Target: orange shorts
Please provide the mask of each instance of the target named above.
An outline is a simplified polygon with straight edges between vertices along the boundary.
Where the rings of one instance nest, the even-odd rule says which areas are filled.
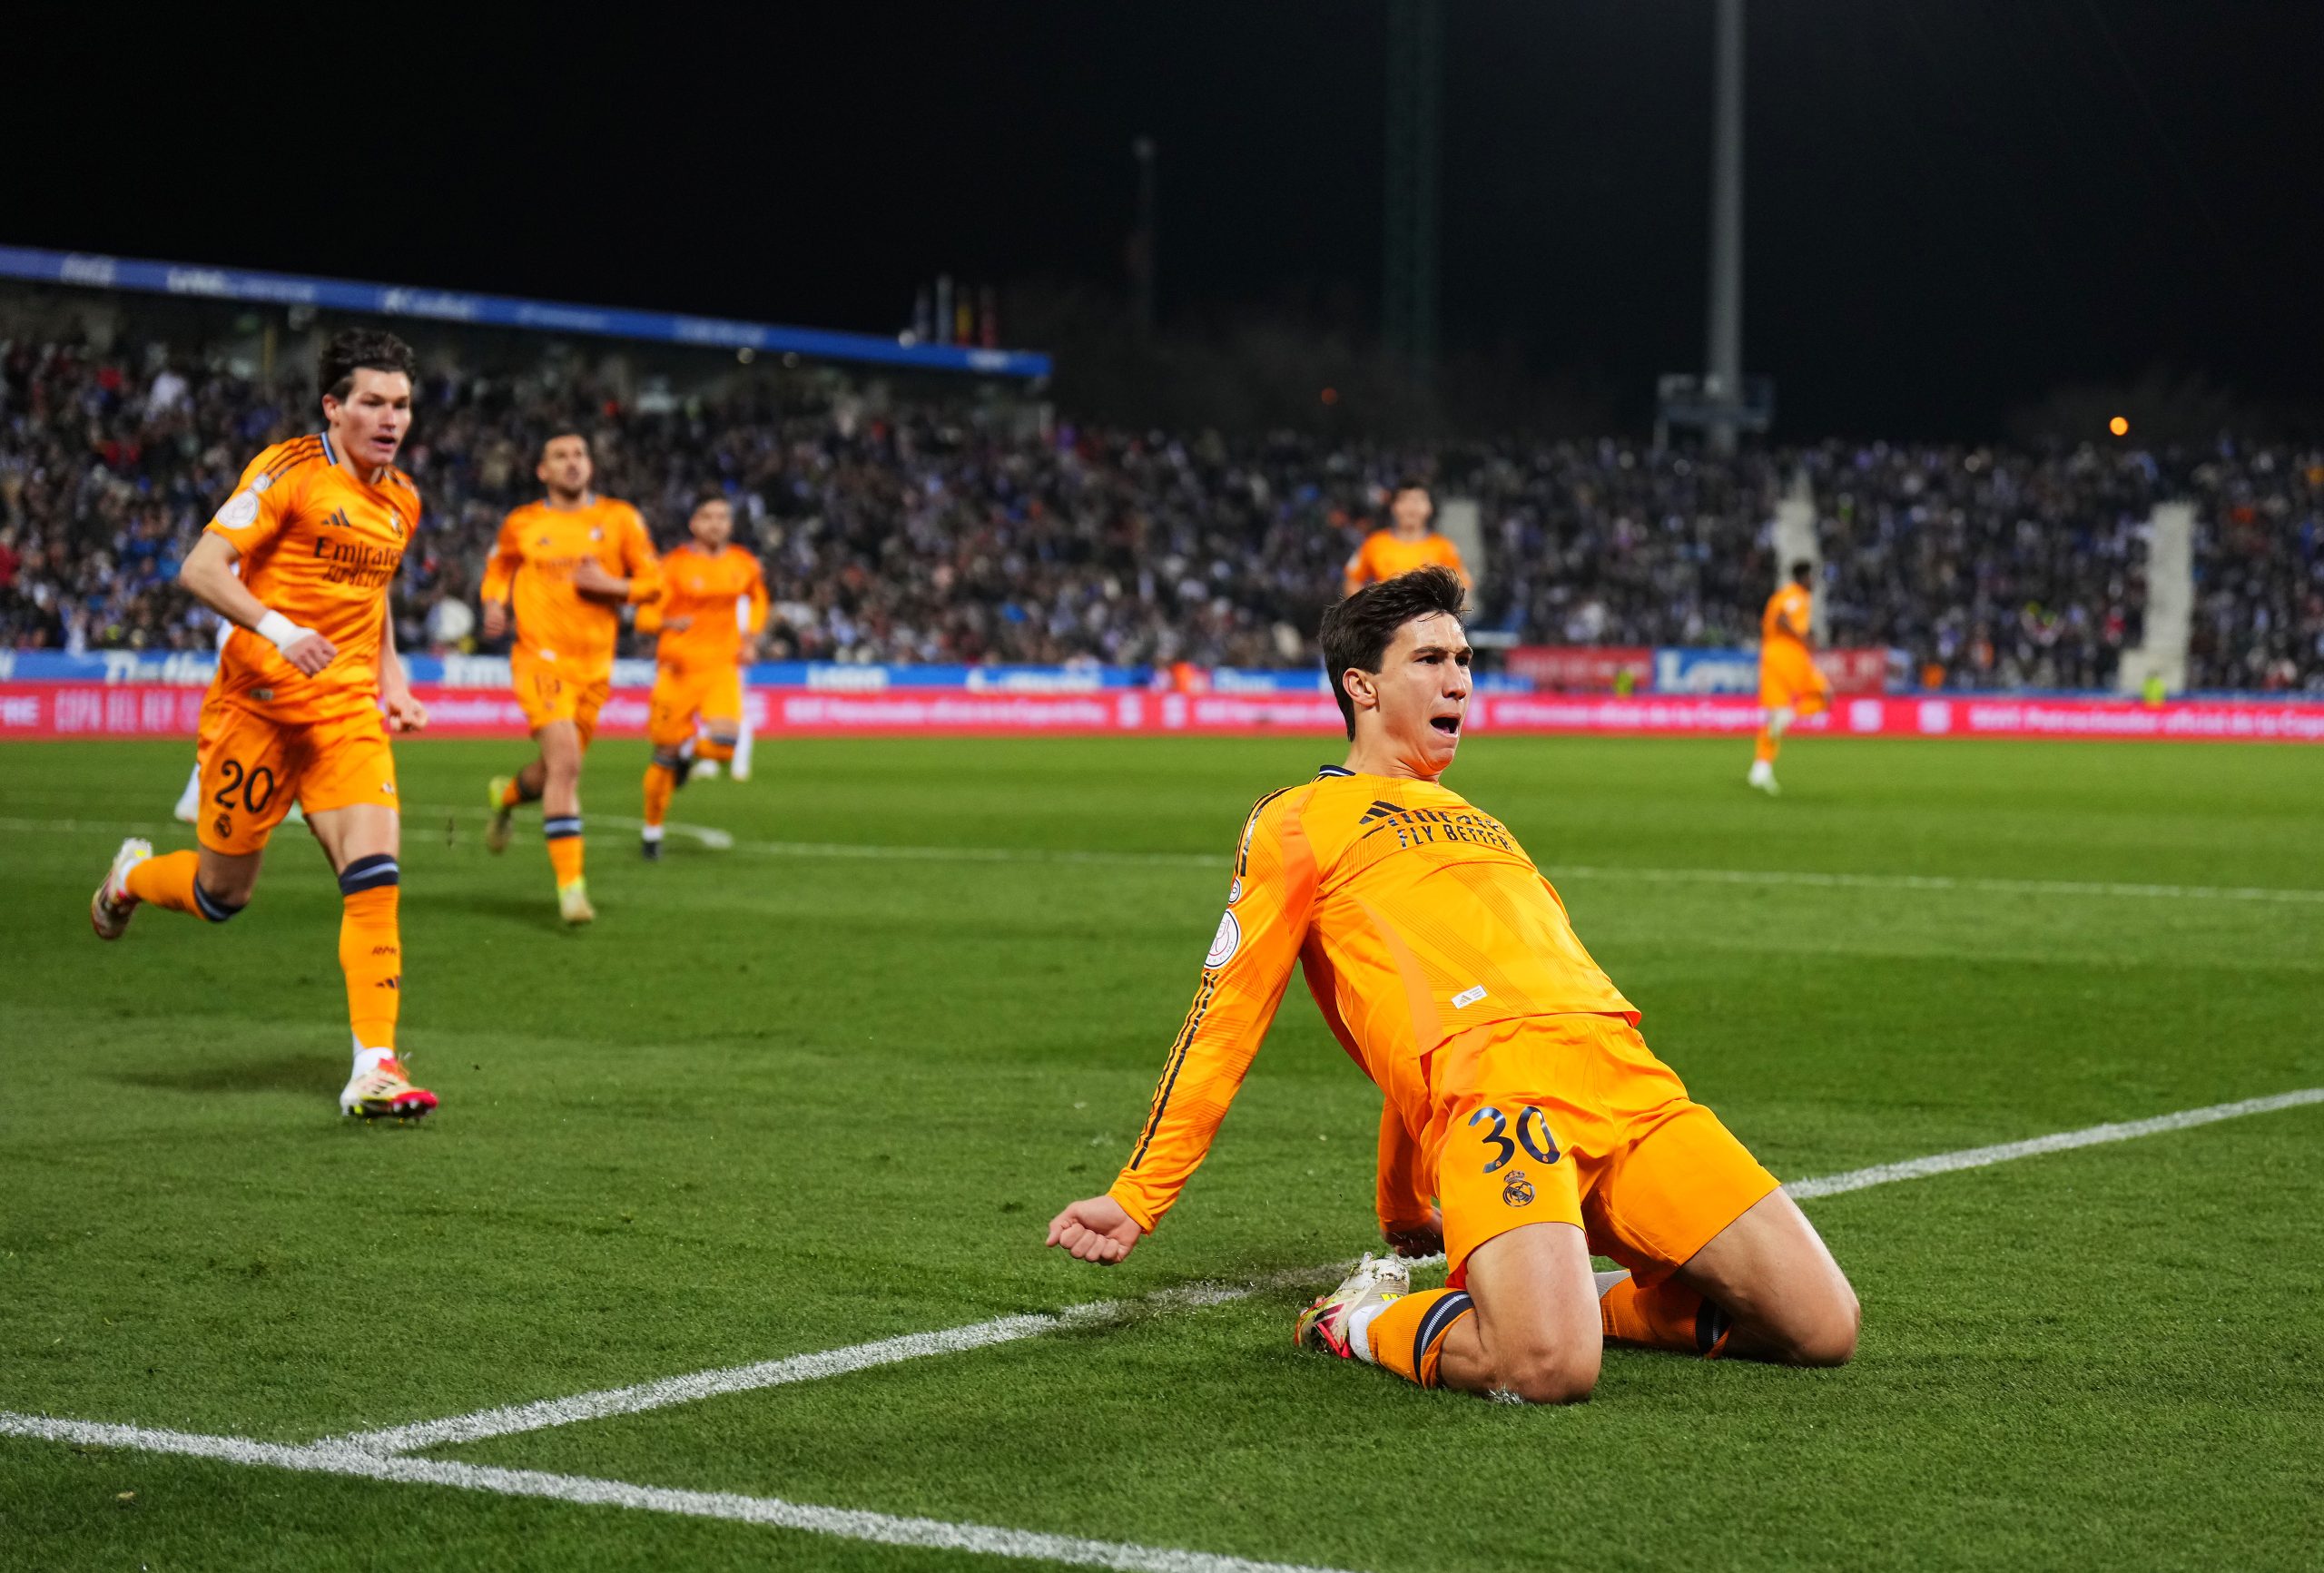
[[[260,851],[295,801],[310,815],[369,802],[398,810],[396,771],[383,720],[375,711],[341,720],[290,724],[213,698],[204,705],[199,723],[198,747],[202,810],[196,829],[200,844],[222,854],[241,855]]]
[[[584,748],[593,740],[598,714],[610,692],[610,669],[583,681],[556,664],[520,649],[511,654],[511,666],[516,695],[534,733],[554,722],[567,721],[575,723]]]
[[[1434,1175],[1452,1286],[1463,1284],[1468,1254],[1491,1238],[1528,1224],[1561,1222],[1583,1228],[1590,1250],[1629,1267],[1642,1285],[1659,1283],[1779,1184],[1709,1110],[1690,1099],[1676,1073],[1653,1055],[1631,1024],[1617,1015],[1558,1015],[1488,1024],[1447,1040],[1428,1062],[1431,1116],[1423,1137],[1423,1173]]]
[[[1798,715],[1809,717],[1827,708],[1831,695],[1830,682],[1815,664],[1810,654],[1795,647],[1769,645],[1763,646],[1760,664],[1760,704],[1763,709],[1790,708]]]
[[[743,713],[741,667],[730,662],[694,666],[665,663],[658,666],[650,704],[648,736],[656,748],[675,748],[694,735],[697,717],[715,729],[718,723],[727,723],[726,731],[738,730]]]

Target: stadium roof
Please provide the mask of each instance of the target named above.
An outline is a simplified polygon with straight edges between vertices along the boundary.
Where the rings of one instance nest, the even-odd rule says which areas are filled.
[[[498,295],[312,277],[105,255],[0,246],[0,278],[108,290],[142,291],[202,299],[307,307],[503,328],[582,334],[700,347],[800,355],[819,359],[1025,379],[1047,377],[1052,368],[1049,355],[1036,351],[907,342],[883,336],[624,309],[537,300]]]

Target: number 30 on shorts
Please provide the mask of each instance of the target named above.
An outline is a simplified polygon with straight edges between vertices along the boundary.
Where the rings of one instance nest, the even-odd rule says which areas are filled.
[[[1480,1139],[1495,1149],[1497,1154],[1481,1172],[1491,1175],[1512,1161],[1520,1145],[1533,1159],[1543,1164],[1555,1164],[1561,1152],[1548,1126],[1545,1116],[1540,1108],[1531,1105],[1521,1107],[1516,1122],[1514,1141],[1509,1134],[1509,1121],[1500,1108],[1489,1106],[1474,1110],[1466,1124],[1472,1127],[1490,1119],[1491,1128]]]

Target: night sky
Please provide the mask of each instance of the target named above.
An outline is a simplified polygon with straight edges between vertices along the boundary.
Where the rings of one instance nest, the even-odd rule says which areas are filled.
[[[112,27],[84,8],[12,19],[10,92],[0,95],[0,241],[890,331],[926,277],[1120,284],[1138,133],[1162,144],[1161,300],[1165,322],[1267,307],[1375,319],[1381,265],[1384,4],[786,5],[745,21],[669,5],[535,22],[479,5],[439,21],[418,7],[300,12],[296,25],[236,25],[202,10]],[[1749,0],[1746,367],[1778,379],[1784,435],[1993,436],[2012,406],[2063,382],[2128,379],[2154,365],[2204,372],[2254,399],[2314,405],[2324,354],[2323,5],[2301,0]],[[1703,355],[1711,0],[1448,0],[1441,194],[1446,349],[1513,350],[1536,370],[1643,402],[1657,372],[1699,369]]]

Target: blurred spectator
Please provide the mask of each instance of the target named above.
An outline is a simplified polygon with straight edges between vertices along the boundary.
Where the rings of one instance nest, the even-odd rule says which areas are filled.
[[[592,437],[604,491],[635,501],[666,544],[699,487],[722,487],[767,565],[771,657],[868,662],[1000,662],[1290,665],[1314,659],[1310,631],[1398,475],[1415,472],[1480,503],[1488,552],[1476,623],[1540,644],[1738,645],[1750,643],[1774,568],[1777,500],[1803,477],[1817,508],[1831,643],[1892,647],[1923,674],[1960,688],[2108,686],[2142,618],[2144,524],[2158,497],[2189,496],[2198,506],[2193,687],[2324,689],[2324,453],[2231,447],[2190,457],[2116,448],[2058,451],[1827,444],[1714,458],[1618,442],[1465,445],[1435,453],[1285,434],[1252,440],[1061,426],[1049,435],[1008,435],[952,407],[779,404],[764,390],[719,404],[628,410],[586,381],[433,376],[423,384],[405,461],[428,506],[395,589],[399,637],[409,650],[459,646],[474,630],[468,604],[500,516],[535,494],[533,458],[547,434],[577,428]],[[215,621],[173,586],[178,559],[258,447],[314,426],[310,398],[164,359],[142,394],[126,363],[65,344],[0,345],[0,647],[207,647]]]

